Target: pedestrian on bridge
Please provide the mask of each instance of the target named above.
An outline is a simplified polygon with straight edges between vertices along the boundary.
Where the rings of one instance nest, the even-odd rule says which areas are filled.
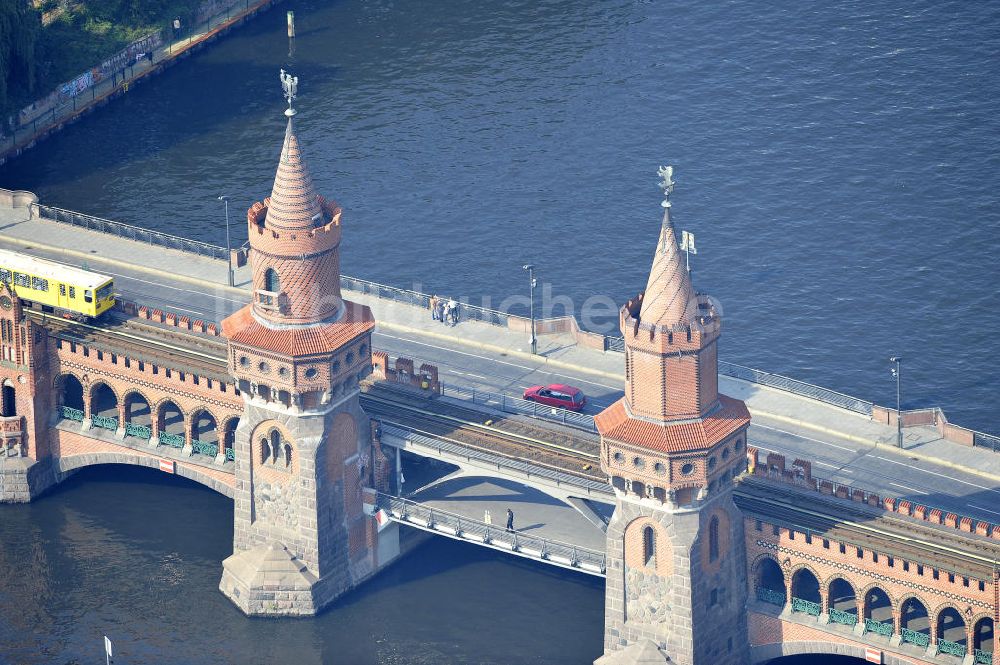
[[[431,296],[429,303],[430,309],[432,313],[432,320],[439,320],[439,300],[436,295]]]
[[[448,325],[451,315],[451,301],[446,302],[442,301],[440,305],[440,310],[441,314],[440,319],[444,325]]]
[[[514,531],[514,515],[513,511],[509,508],[507,508],[507,520],[506,529],[509,533]]]
[[[453,299],[448,302],[448,308],[452,327],[453,326],[457,325],[459,318],[459,303]]]

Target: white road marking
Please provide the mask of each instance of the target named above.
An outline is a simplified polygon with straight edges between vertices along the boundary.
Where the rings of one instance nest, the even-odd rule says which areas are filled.
[[[842,450],[856,453],[861,451],[855,448],[851,448],[842,446],[825,441],[806,436],[798,433],[770,426],[763,425],[752,421],[751,427],[766,429],[790,435],[800,439],[806,440],[825,445]]]
[[[913,488],[908,486],[893,482],[889,482],[889,486],[890,485],[901,488],[908,491],[924,494],[928,493],[924,490]]]
[[[970,486],[1000,494],[1000,490],[981,485],[949,476],[945,474],[925,469],[915,466],[911,463],[905,463],[873,454],[873,458],[906,467],[911,470],[918,471]]]
[[[972,508],[993,514],[1000,515],[1000,512],[978,506],[971,504],[966,504],[971,508]]]

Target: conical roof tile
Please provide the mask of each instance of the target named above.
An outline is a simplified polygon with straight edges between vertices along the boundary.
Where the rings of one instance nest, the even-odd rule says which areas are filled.
[[[640,310],[640,320],[644,323],[665,327],[669,329],[690,325],[694,321],[698,311],[697,301],[685,260],[679,249],[673,224],[670,218],[670,206],[665,209],[661,232]]]
[[[313,182],[302,156],[300,145],[294,130],[293,117],[289,118],[267,214],[267,226],[279,229],[301,229],[314,227],[316,215],[323,215],[314,187]]]

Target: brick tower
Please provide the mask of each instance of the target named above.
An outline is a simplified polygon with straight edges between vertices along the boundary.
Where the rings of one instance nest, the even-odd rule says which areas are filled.
[[[687,665],[739,663],[746,662],[745,561],[738,549],[743,541],[741,516],[732,500],[732,479],[746,468],[745,446],[749,415],[743,402],[718,394],[717,347],[721,324],[720,313],[707,297],[694,291],[671,219],[672,168],[660,168],[665,195],[662,227],[646,289],[620,310],[620,326],[626,345],[626,385],[624,397],[595,418],[601,437],[601,463],[616,494],[616,508],[607,532],[605,654],[596,664],[671,662]]]
[[[46,352],[47,331],[25,317],[20,300],[8,283],[0,282],[0,502],[28,502],[54,482],[49,467],[48,432],[51,394],[48,356]]]
[[[223,331],[229,342],[229,366],[246,404],[235,435],[235,506],[234,555],[226,559],[220,589],[247,614],[305,615],[314,613],[374,571],[373,524],[362,512],[361,488],[370,473],[370,421],[359,405],[359,382],[371,369],[370,335],[375,323],[369,308],[342,300],[339,281],[340,207],[317,195],[302,156],[294,125],[297,79],[281,73],[289,105],[287,129],[271,196],[248,209],[248,225],[253,285],[252,302],[222,322]]]

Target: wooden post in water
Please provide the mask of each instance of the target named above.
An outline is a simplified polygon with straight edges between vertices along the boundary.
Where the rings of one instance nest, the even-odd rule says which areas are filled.
[[[295,36],[294,11],[287,11],[287,33],[289,38],[294,38]]]

